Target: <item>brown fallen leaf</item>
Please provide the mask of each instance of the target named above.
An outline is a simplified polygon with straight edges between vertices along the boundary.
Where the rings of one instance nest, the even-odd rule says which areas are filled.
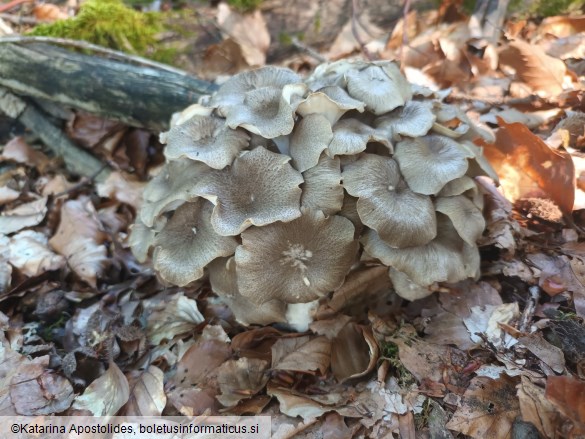
[[[505,439],[511,437],[512,424],[519,413],[519,405],[515,391],[516,380],[503,375],[498,379],[494,380],[486,377],[477,377],[472,380],[464,394],[461,404],[445,427],[475,438],[494,438]]]
[[[25,228],[37,225],[42,222],[47,212],[47,197],[37,199],[37,200],[22,204],[16,208],[4,211],[0,216],[0,233],[5,234],[10,234],[16,232]]]
[[[105,240],[105,235],[97,218],[97,214],[89,197],[83,196],[76,200],[70,200],[64,203],[61,209],[61,218],[58,229],[49,242],[55,250],[67,258],[68,266],[82,279],[95,288],[97,279],[103,272],[108,261],[106,246],[102,244]]]
[[[282,338],[276,341],[272,347],[272,369],[302,372],[312,372],[318,369],[323,376],[330,364],[331,352],[331,342],[325,337],[321,337],[302,336],[304,337]]]
[[[341,382],[346,380],[363,376],[367,374],[373,370],[379,358],[379,350],[378,345],[372,334],[371,329],[367,327],[353,323],[348,323],[332,341],[331,348],[331,369],[336,379]]]
[[[114,199],[122,203],[128,204],[136,209],[139,209],[142,203],[142,194],[146,183],[144,182],[137,181],[137,179],[130,174],[123,173],[118,171],[113,171],[108,177],[105,182],[98,184],[97,187],[98,195],[101,197]]]
[[[63,256],[53,253],[48,247],[48,239],[44,234],[30,230],[25,230],[11,237],[10,242],[10,252],[9,261],[11,265],[18,269],[25,275],[31,277],[37,276],[47,271],[57,270],[63,267],[66,262]]]
[[[263,389],[267,382],[269,377],[266,372],[269,364],[266,360],[252,359],[244,357],[237,360],[229,360],[221,365],[219,369],[217,378],[221,394],[217,397],[218,401],[226,407],[233,407],[242,400],[252,397]]]
[[[215,397],[219,394],[219,387],[217,381],[218,368],[231,357],[232,352],[230,348],[225,342],[217,340],[200,340],[188,349],[177,364],[175,375],[166,383],[165,387],[169,403],[182,414],[188,416],[196,416],[208,412],[216,415],[221,407]]]
[[[266,53],[270,44],[270,35],[263,15],[259,9],[251,13],[243,14],[233,10],[225,3],[218,4],[218,12],[217,21],[221,29],[235,41],[240,45],[243,58],[249,66],[263,66],[266,62]]]
[[[105,119],[101,117],[87,113],[79,112],[67,123],[67,134],[72,140],[88,148],[93,148],[109,137],[124,129],[123,125],[116,121]]]
[[[484,153],[498,174],[507,198],[514,202],[521,198],[548,198],[555,202],[565,214],[570,214],[573,210],[575,187],[575,174],[574,165],[570,155],[562,151],[552,149],[541,139],[535,135],[525,126],[519,123],[508,124],[503,119],[497,118],[500,128],[496,134],[496,141],[491,145],[479,139],[480,144],[484,147]]]
[[[558,95],[563,92],[563,87],[564,79],[567,69],[563,61],[546,55],[543,49],[539,47],[518,39],[511,42],[500,51],[499,55],[500,63],[514,68],[518,77],[525,83],[531,87],[535,94],[544,97],[553,97]]]
[[[545,398],[545,390],[539,387],[535,384],[526,376],[521,376],[521,382],[518,387],[518,396],[522,418],[525,422],[531,422],[539,431],[545,437],[554,437],[555,428],[558,423],[559,416],[554,407],[554,405]]]
[[[562,16],[548,17],[544,19],[538,28],[538,35],[551,34],[559,38],[565,37],[579,33],[585,32],[585,15],[579,15],[577,16]]]
[[[196,301],[187,297],[181,292],[167,298],[164,302],[157,304],[153,311],[149,314],[147,330],[148,338],[151,344],[156,346],[164,340],[172,340],[177,336],[193,331],[195,327],[204,321],[203,315],[199,312]]]
[[[61,9],[60,7],[54,4],[48,3],[42,3],[34,6],[33,10],[33,14],[36,19],[40,21],[47,22],[53,22],[59,20],[65,20],[70,18],[66,11]]]
[[[76,397],[71,408],[78,410],[89,411],[95,416],[113,416],[117,414],[118,410],[126,404],[130,395],[130,391],[128,381],[126,377],[114,362],[110,362],[108,370],[101,376],[91,383],[85,390],[82,395]]]
[[[582,427],[585,427],[585,383],[571,376],[549,376],[547,379],[545,395],[547,400],[549,401],[566,416]]]
[[[166,404],[167,399],[164,390],[164,374],[158,367],[150,365],[147,370],[132,370],[126,375],[128,380],[130,391],[128,402],[122,409],[120,415],[131,416],[160,416]]]
[[[10,388],[13,377],[16,375],[21,365],[25,364],[30,361],[25,356],[20,354],[11,348],[6,340],[3,340],[0,344],[0,415],[5,416],[13,416],[17,415],[15,406],[10,396]]]
[[[45,166],[49,161],[48,157],[40,151],[34,149],[21,137],[15,137],[6,144],[0,156],[0,161],[9,160],[38,168]]]
[[[74,397],[73,387],[67,379],[59,375],[48,370],[49,362],[49,356],[44,356],[21,364],[16,373],[12,378],[10,386],[10,396],[14,404],[17,413],[25,416],[48,415],[65,411],[70,407]]]

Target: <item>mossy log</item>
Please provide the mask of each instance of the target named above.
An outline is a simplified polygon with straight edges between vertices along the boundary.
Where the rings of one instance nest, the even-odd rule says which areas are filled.
[[[216,89],[215,85],[171,68],[160,68],[135,64],[123,59],[114,59],[101,56],[83,54],[49,44],[30,42],[9,42],[0,40],[0,85],[18,95],[51,101],[57,104],[81,110],[108,118],[122,121],[131,126],[145,128],[156,132],[167,129],[171,114],[196,102],[201,95],[212,93]]]

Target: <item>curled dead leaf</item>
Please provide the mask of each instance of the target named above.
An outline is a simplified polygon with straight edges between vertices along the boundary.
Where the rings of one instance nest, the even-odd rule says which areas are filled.
[[[567,69],[563,61],[547,55],[542,48],[520,40],[514,40],[506,46],[500,52],[500,63],[507,65],[515,69],[516,73],[521,80],[530,86],[535,93],[542,96],[551,97],[556,96],[563,92],[563,87],[564,79]]]
[[[95,416],[114,416],[122,406],[127,403],[130,393],[128,381],[126,377],[115,363],[110,362],[108,370],[101,376],[94,381],[87,387],[82,395],[76,397],[73,403],[72,408],[79,410],[86,410],[90,412]]]
[[[496,141],[491,145],[479,139],[480,144],[484,147],[484,153],[498,174],[507,198],[513,201],[523,198],[537,197],[550,199],[559,206],[563,213],[570,214],[573,210],[575,187],[575,171],[573,162],[569,154],[563,151],[550,148],[544,141],[530,131],[526,126],[519,123],[508,124],[502,119],[498,117],[499,129],[496,134]]]

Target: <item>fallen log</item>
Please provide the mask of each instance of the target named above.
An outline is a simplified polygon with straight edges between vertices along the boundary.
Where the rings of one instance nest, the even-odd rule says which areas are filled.
[[[18,95],[51,101],[57,104],[95,114],[107,118],[118,120],[128,125],[147,129],[156,132],[167,129],[171,114],[196,102],[200,96],[215,92],[215,84],[201,80],[180,70],[141,58],[135,57],[82,42],[40,37],[0,37],[0,85]],[[93,51],[102,56],[90,55],[65,49],[54,44],[60,44]]]

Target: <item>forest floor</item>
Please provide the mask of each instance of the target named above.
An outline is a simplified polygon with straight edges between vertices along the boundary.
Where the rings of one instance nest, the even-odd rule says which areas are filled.
[[[287,331],[279,326],[240,325],[204,279],[186,288],[163,286],[148,263],[139,264],[129,250],[128,235],[142,201],[142,190],[164,160],[158,134],[72,110],[62,128],[68,137],[116,170],[102,184],[74,175],[37,138],[5,118],[1,124],[3,143],[0,153],[0,415],[80,414],[107,415],[271,415],[273,438],[450,437],[494,438],[585,437],[585,93],[585,15],[566,15],[537,19],[507,18],[500,40],[491,44],[455,2],[444,2],[437,11],[410,11],[387,29],[358,21],[359,10],[331,45],[317,49],[297,39],[288,42],[287,54],[274,62],[269,56],[276,43],[268,30],[269,10],[242,14],[225,5],[199,8],[187,34],[197,35],[189,46],[178,32],[164,35],[174,45],[177,65],[204,79],[213,80],[273,62],[305,75],[325,60],[350,58],[398,60],[408,81],[444,92],[444,101],[458,104],[470,118],[495,134],[495,143],[486,146],[486,154],[500,177],[499,191],[485,194],[487,229],[481,241],[482,273],[480,280],[444,286],[427,298],[409,303],[393,293],[388,278],[374,271],[351,293],[361,295],[359,306],[324,300],[305,334]],[[20,15],[40,23],[71,15],[67,6],[22,1]],[[17,25],[14,10],[4,11],[3,31],[24,32],[35,25]],[[185,14],[173,22],[181,27]]]

